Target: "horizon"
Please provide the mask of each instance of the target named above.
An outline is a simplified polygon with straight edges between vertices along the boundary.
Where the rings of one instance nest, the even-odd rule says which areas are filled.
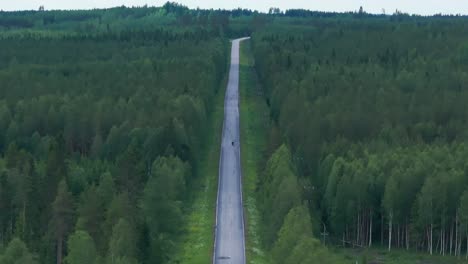
[[[347,0],[343,1],[331,0],[324,3],[312,2],[304,0],[292,0],[280,3],[278,0],[265,1],[265,0],[254,3],[244,0],[231,1],[227,3],[221,3],[216,0],[183,0],[175,2],[193,9],[199,8],[204,9],[218,9],[231,10],[240,8],[245,9],[256,10],[260,12],[267,12],[271,8],[278,8],[282,11],[290,9],[303,9],[313,11],[345,13],[346,12],[355,12],[362,6],[367,13],[376,14],[393,14],[396,10],[413,15],[431,16],[440,14],[445,15],[468,15],[468,4],[463,4],[453,0],[442,1],[438,0],[432,0],[428,1],[423,5],[402,0],[392,1],[391,3],[386,0]],[[111,0],[107,1],[91,0],[85,0],[78,2],[54,0],[33,0],[29,1],[25,0],[19,0],[12,2],[4,3],[0,4],[0,10],[5,11],[17,11],[38,10],[39,6],[44,6],[45,10],[82,10],[103,9],[122,6],[131,7],[141,7],[146,5],[152,7],[160,7],[168,1],[160,1],[152,2],[144,0]]]

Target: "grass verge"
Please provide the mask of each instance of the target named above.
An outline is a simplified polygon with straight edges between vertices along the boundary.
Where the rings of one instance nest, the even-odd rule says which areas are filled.
[[[265,264],[269,263],[268,256],[264,251],[261,243],[260,230],[260,213],[257,206],[256,197],[256,190],[262,161],[263,161],[269,122],[268,108],[263,98],[254,67],[254,62],[250,47],[250,40],[241,42],[240,50],[240,78],[239,82],[240,102],[240,125],[241,147],[241,157],[243,181],[243,200],[245,215],[246,256],[248,264]]]

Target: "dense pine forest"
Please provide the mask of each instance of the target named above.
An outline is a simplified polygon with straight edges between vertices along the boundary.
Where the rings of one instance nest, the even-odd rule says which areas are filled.
[[[62,11],[39,11],[0,12],[0,264],[181,263],[178,256],[185,233],[194,232],[187,220],[198,192],[204,193],[211,185],[195,190],[199,180],[209,176],[200,174],[201,162],[213,122],[216,102],[224,94],[229,56],[230,38],[252,36],[248,43],[258,84],[255,91],[267,107],[267,136],[259,158],[254,197],[259,213],[258,234],[262,242],[250,251],[264,251],[268,263],[288,264],[305,263],[368,263],[366,258],[345,258],[338,249],[384,248],[391,252],[401,250],[429,255],[450,255],[462,259],[468,257],[468,42],[468,18],[461,16],[412,17],[397,11],[392,15],[371,15],[364,12],[334,13],[271,9],[269,13],[246,10],[192,10],[172,2],[160,7],[149,7]],[[214,218],[214,211],[209,211],[201,217]]]
[[[268,163],[261,186],[265,193],[264,210],[267,243],[274,245],[283,243],[283,229],[278,233],[283,217],[285,226],[291,214],[306,206],[310,210],[317,234],[328,234],[329,243],[346,247],[370,247],[377,244],[392,249],[397,248],[412,249],[432,254],[468,256],[468,155],[467,134],[468,109],[466,103],[468,96],[468,21],[463,18],[415,18],[397,14],[386,19],[356,15],[354,19],[344,21],[335,19],[317,19],[297,20],[294,27],[275,23],[252,35],[257,69],[275,125],[270,134],[272,146],[286,142],[289,150],[283,145]],[[299,263],[294,261],[285,262],[280,258],[278,263]],[[289,165],[285,160],[293,164],[293,170],[287,169]]]
[[[198,153],[214,96],[220,88],[226,69],[227,43],[216,28],[153,28],[143,26],[128,30],[135,21],[130,18],[127,25],[117,26],[118,20],[96,32],[80,31],[81,25],[72,24],[73,29],[63,31],[62,27],[68,28],[68,22],[104,18],[108,11],[94,11],[81,14],[62,12],[34,12],[17,15],[36,24],[35,18],[41,17],[47,30],[21,31],[10,29],[0,33],[0,98],[1,120],[0,149],[2,156],[0,163],[0,244],[5,246],[0,263],[162,263],[168,260],[182,226],[181,217],[189,186],[194,177],[195,157]],[[145,16],[144,9],[117,9],[108,12],[119,17],[124,10],[133,16]],[[22,21],[3,17],[3,25],[8,21]]]

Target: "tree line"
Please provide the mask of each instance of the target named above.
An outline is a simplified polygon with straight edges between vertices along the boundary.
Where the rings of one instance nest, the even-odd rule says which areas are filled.
[[[115,33],[124,30],[151,30],[161,27],[169,27],[175,31],[179,31],[182,27],[184,31],[195,28],[208,30],[231,36],[237,36],[248,35],[250,31],[248,23],[245,19],[254,15],[258,15],[258,12],[244,9],[228,10],[189,9],[188,7],[172,2],[168,2],[161,6],[155,7],[142,6],[144,7],[129,7],[123,6],[105,9],[81,10],[54,10],[46,11],[42,10],[36,11],[0,11],[0,31],[7,32],[13,30],[46,31],[50,30],[55,31],[76,32],[83,34],[98,33],[107,32],[111,31]]]

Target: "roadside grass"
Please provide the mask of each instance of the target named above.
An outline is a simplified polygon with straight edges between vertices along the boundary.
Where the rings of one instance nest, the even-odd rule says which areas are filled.
[[[242,178],[243,184],[243,198],[245,222],[246,250],[247,263],[252,264],[269,264],[268,254],[263,249],[260,232],[260,227],[261,221],[256,199],[256,187],[258,183],[260,167],[263,160],[269,123],[269,118],[267,105],[263,99],[254,67],[254,63],[249,40],[241,42],[240,49],[240,78],[239,82],[240,102],[240,125],[241,147]]]
[[[185,212],[185,225],[183,234],[178,242],[179,246],[170,263],[204,264],[211,263],[213,252],[216,201],[218,181],[218,169],[222,128],[224,117],[224,99],[227,82],[227,73],[225,79],[222,83],[223,87],[221,87],[214,101],[215,105],[209,117],[209,122],[210,126],[207,130],[201,146],[200,154],[197,158],[196,178],[189,187],[190,191],[190,199],[191,203]]]
[[[360,264],[364,263],[387,264],[455,264],[468,263],[464,255],[459,258],[452,256],[429,255],[429,254],[422,252],[416,252],[411,250],[407,251],[403,249],[393,249],[390,252],[385,248],[374,247],[376,248],[362,249],[341,249],[335,248],[334,251],[337,254],[342,256],[351,263],[356,263]]]

